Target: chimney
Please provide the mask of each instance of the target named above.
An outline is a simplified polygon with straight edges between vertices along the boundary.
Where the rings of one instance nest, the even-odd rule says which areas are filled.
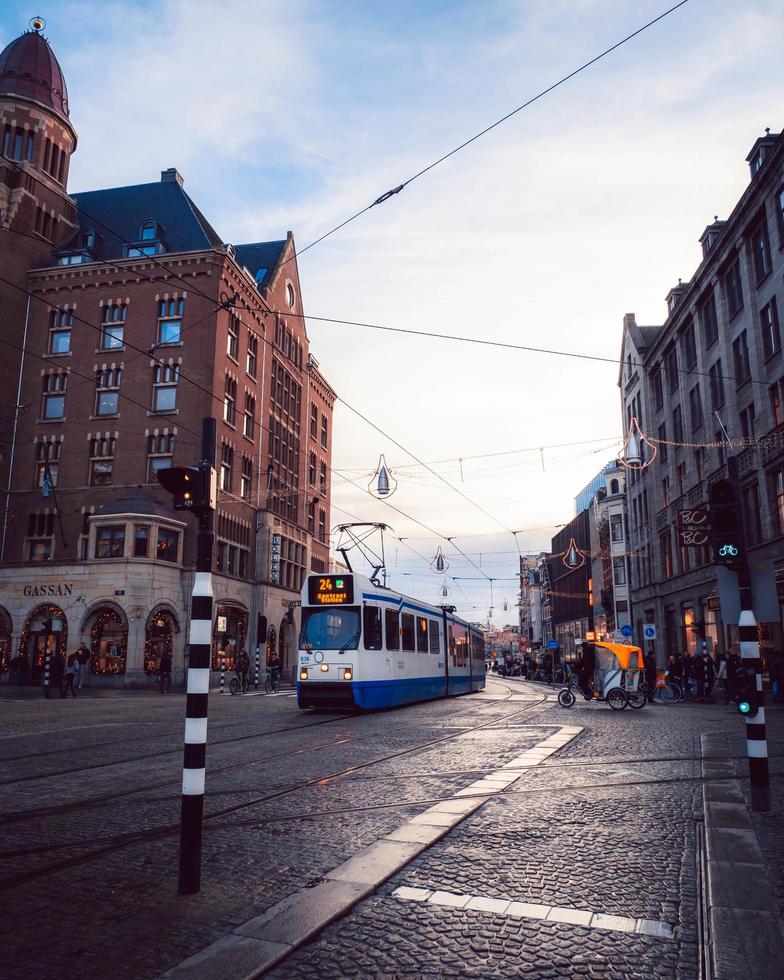
[[[172,167],[165,170],[161,171],[161,182],[174,181],[178,183],[180,187],[184,187],[184,180],[183,178],[176,168]]]

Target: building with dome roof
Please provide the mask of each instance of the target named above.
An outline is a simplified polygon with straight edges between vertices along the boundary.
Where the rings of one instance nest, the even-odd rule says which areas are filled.
[[[155,182],[69,194],[69,165],[77,144],[63,71],[37,20],[0,53],[0,306],[3,312],[0,366],[0,511],[0,680],[39,682],[46,650],[73,651],[83,641],[92,651],[92,683],[125,686],[151,686],[164,648],[174,655],[175,673],[183,677],[195,548],[194,521],[173,510],[155,475],[163,468],[196,463],[201,417],[217,416],[219,489],[215,528],[213,667],[230,666],[239,649],[279,652],[285,671],[296,665],[299,591],[306,572],[328,571],[333,392],[310,353],[292,233],[275,241],[233,245],[224,242],[187,192],[177,168],[165,168]]]

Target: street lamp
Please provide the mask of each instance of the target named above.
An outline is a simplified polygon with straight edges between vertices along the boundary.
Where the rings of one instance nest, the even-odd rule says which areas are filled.
[[[441,546],[438,546],[434,557],[429,564],[430,567],[433,572],[438,574],[442,574],[448,569],[449,564],[442,551]]]
[[[383,453],[379,458],[378,465],[370,484],[367,486],[370,493],[378,498],[388,497],[394,493],[397,487],[397,482],[391,475],[387,465]]]
[[[643,433],[636,417],[631,417],[627,434],[619,460],[623,466],[635,470],[640,470],[651,464],[657,455],[658,449]],[[647,445],[651,451],[650,457],[646,460],[643,455],[643,444]]]

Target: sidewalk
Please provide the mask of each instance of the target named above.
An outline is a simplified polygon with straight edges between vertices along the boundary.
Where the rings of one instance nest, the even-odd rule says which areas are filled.
[[[182,687],[173,688],[167,695],[162,695],[157,687],[140,689],[126,688],[92,687],[77,689],[77,698],[97,699],[116,698],[150,698],[159,700],[163,697],[172,698],[179,697],[184,698],[186,688]],[[1,685],[0,690],[0,701],[46,701],[42,685],[19,686],[15,685]],[[290,695],[295,692],[295,688],[281,681],[279,695]],[[266,696],[262,684],[257,692],[251,684],[248,696]],[[220,696],[219,682],[214,682],[209,693],[214,696]],[[52,688],[50,700],[62,700],[58,689]],[[231,697],[227,684],[223,696]]]
[[[703,775],[711,779],[704,787],[705,815],[705,842],[704,867],[707,892],[704,911],[704,939],[713,980],[735,980],[742,976],[752,976],[757,980],[779,980],[784,973],[784,783],[775,775],[782,769],[779,761],[784,747],[784,708],[766,705],[766,718],[771,777],[772,804],[770,813],[753,813],[750,808],[750,788],[746,755],[745,725],[737,715],[724,731],[701,735]]]

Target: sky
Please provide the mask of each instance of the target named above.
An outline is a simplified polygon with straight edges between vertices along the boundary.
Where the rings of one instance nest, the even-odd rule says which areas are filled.
[[[162,169],[176,165],[190,194],[225,241],[237,243],[282,238],[290,228],[300,249],[466,139],[667,9],[668,0],[399,0],[395,5],[344,0],[52,0],[39,7],[8,0],[0,7],[0,45],[5,45],[39,13],[66,77],[79,143],[68,180],[71,192],[157,180]],[[715,215],[726,218],[748,182],[747,152],[766,127],[780,131],[784,8],[778,0],[689,0],[688,4],[302,255],[298,260],[305,311],[313,317],[336,318],[618,359],[624,313],[634,312],[642,325],[663,322],[667,291],[699,265],[699,236]],[[392,333],[309,319],[311,350],[339,397],[334,420],[333,521],[386,521],[389,583],[401,591],[435,602],[446,577],[450,601],[471,620],[487,621],[492,594],[494,624],[514,622],[518,552],[546,550],[556,529],[574,516],[574,496],[619,450],[622,440],[617,364]],[[382,452],[398,485],[386,504],[365,493]],[[428,568],[440,544],[449,563],[445,577]]]

